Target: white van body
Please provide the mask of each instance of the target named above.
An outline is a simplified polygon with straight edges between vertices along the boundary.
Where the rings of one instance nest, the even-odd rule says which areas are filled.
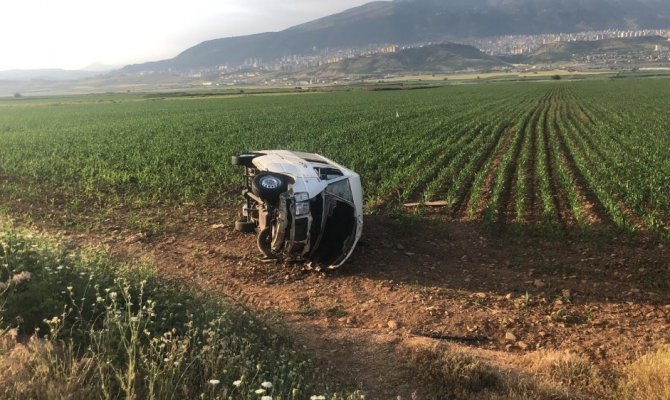
[[[325,268],[330,269],[338,268],[349,258],[362,234],[363,224],[363,195],[360,177],[357,173],[319,154],[279,150],[266,150],[242,154],[233,158],[233,164],[245,167],[246,187],[243,193],[248,202],[243,209],[244,219],[240,224],[254,224],[259,235],[258,240],[260,250],[268,258],[287,259],[301,259],[317,269]]]

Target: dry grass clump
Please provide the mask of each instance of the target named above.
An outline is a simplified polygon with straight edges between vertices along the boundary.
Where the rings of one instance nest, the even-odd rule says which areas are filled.
[[[428,350],[419,350],[413,354],[413,361],[421,366],[426,376],[439,383],[445,391],[458,395],[469,393],[477,393],[483,391],[494,391],[500,389],[503,384],[502,376],[495,369],[467,354],[459,351],[451,351],[438,353]]]
[[[615,399],[644,400],[670,400],[670,346],[665,347],[655,353],[642,357],[622,370],[615,373],[615,377],[604,378],[596,366],[583,357],[567,351],[541,351],[528,354],[519,360],[523,365],[520,369],[512,370],[495,366],[472,354],[469,350],[452,345],[421,342],[417,347],[416,342],[408,354],[411,364],[426,381],[441,387],[445,398],[496,400],[549,399]]]
[[[621,398],[632,399],[666,400],[670,398],[670,346],[666,346],[655,353],[644,356],[626,367],[619,385]]]
[[[89,383],[93,369],[93,360],[88,358],[82,359],[73,356],[71,348],[66,350],[56,348],[52,342],[40,339],[36,336],[31,337],[25,344],[17,343],[16,330],[4,330],[0,335],[0,398],[7,399],[89,399],[97,397],[94,389]]]
[[[526,356],[525,359],[530,365],[533,372],[539,376],[548,380],[553,383],[563,387],[574,393],[585,393],[581,396],[586,398],[587,394],[601,396],[605,396],[607,391],[605,383],[595,367],[586,359],[576,354],[566,351],[540,351]]]
[[[535,372],[524,373],[495,366],[476,356],[466,349],[441,343],[435,344],[422,343],[407,352],[410,362],[425,380],[440,387],[444,394],[444,398],[501,400],[552,399],[566,399],[595,398],[587,394],[582,394],[582,390],[570,384],[580,385],[591,376],[587,364],[582,364],[580,359],[573,357],[564,357],[552,354],[544,354],[527,360]]]

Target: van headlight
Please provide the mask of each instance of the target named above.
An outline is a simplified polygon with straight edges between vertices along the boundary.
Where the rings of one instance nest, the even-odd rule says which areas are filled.
[[[309,197],[308,193],[294,193],[295,207],[295,215],[300,216],[305,215],[310,213],[310,206]]]

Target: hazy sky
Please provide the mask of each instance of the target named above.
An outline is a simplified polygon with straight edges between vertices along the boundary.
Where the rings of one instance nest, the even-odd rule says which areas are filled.
[[[12,69],[53,68],[79,69],[96,62],[111,65],[122,65],[173,57],[181,51],[202,41],[223,37],[278,30],[366,3],[371,0],[190,0],[186,1],[158,0],[3,0],[0,6],[0,70]]]

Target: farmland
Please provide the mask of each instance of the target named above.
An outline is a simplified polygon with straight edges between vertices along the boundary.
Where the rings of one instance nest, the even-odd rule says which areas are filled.
[[[66,203],[72,207],[111,206],[124,203],[142,207],[158,203],[222,204],[236,197],[240,182],[236,170],[228,164],[229,155],[250,149],[287,148],[322,153],[360,172],[364,181],[368,210],[381,212],[400,208],[406,202],[443,201],[448,204],[438,211],[451,219],[534,227],[558,231],[599,227],[667,234],[670,211],[670,118],[666,105],[670,99],[667,80],[611,81],[564,83],[458,85],[424,90],[400,91],[362,91],[276,96],[110,96],[59,98],[0,102],[0,177],[5,195],[36,198],[47,203]]]
[[[2,369],[0,386],[8,398],[35,397],[55,381],[64,397],[111,388],[102,398],[151,397],[152,390],[179,398],[203,397],[259,398],[259,386],[271,382],[273,398],[307,399],[314,394],[332,394],[332,398],[364,398],[477,399],[665,398],[670,391],[666,368],[670,359],[670,253],[667,243],[670,211],[670,79],[619,79],[572,81],[563,79],[543,82],[480,82],[410,90],[398,84],[312,92],[121,94],[0,100],[0,310],[0,366],[22,362],[26,353],[4,329],[49,320],[58,312],[66,328],[48,342],[66,349],[65,368],[59,370],[57,351],[31,340],[29,348],[38,351],[27,366],[51,365],[43,375],[23,375],[24,369]],[[231,228],[240,211],[241,172],[229,164],[232,153],[269,148],[287,148],[321,153],[359,172],[364,182],[366,215],[363,241],[344,267],[327,275],[305,270],[301,264],[262,263],[254,239]],[[167,330],[189,350],[165,365],[162,350],[149,346]],[[102,291],[92,308],[76,308],[101,288],[123,294],[128,283],[127,311],[115,320],[116,301]],[[137,320],[155,327],[128,345],[107,339],[92,347],[70,341],[139,333]],[[131,309],[146,280],[146,297],[157,301],[156,315]],[[216,347],[195,338],[198,330],[216,333]],[[88,322],[104,315],[114,329],[101,331]],[[223,328],[211,325],[212,316],[223,316]],[[21,302],[35,298],[29,311]]]

